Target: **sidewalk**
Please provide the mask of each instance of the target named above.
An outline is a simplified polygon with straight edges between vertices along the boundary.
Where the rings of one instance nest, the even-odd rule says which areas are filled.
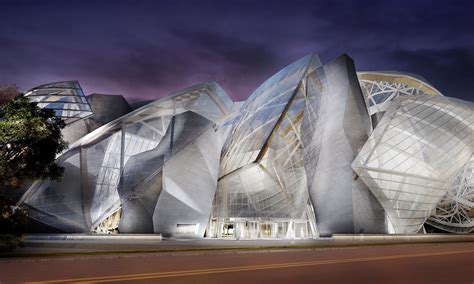
[[[165,252],[169,253],[192,252],[241,250],[260,250],[318,248],[335,247],[361,246],[430,243],[474,242],[474,234],[466,235],[446,235],[442,234],[422,235],[335,235],[330,238],[307,239],[301,240],[293,239],[238,239],[163,239],[158,235],[71,235],[27,235],[23,237],[24,248],[18,248],[11,252],[0,254],[0,258],[25,257],[63,256],[74,255],[86,255],[132,253],[154,253]]]

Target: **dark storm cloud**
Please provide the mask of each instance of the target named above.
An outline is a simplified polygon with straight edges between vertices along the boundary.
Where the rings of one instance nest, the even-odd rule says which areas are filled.
[[[317,52],[324,63],[345,52],[355,60],[358,70],[397,70],[420,74],[447,95],[473,100],[472,88],[474,39],[472,32],[474,21],[470,14],[473,6],[470,1],[274,1],[132,1],[128,0],[108,1],[54,1],[2,0],[0,9],[3,13],[0,19],[0,84],[17,83],[23,90],[51,81],[78,79],[87,92],[122,93],[132,100],[139,97],[156,98],[200,82],[215,80],[235,99],[244,99],[264,80],[286,65],[311,52]]]

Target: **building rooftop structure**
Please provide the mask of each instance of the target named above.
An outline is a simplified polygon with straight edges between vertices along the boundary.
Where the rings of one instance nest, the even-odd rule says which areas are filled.
[[[57,82],[38,86],[26,92],[25,96],[29,98],[32,102],[36,102],[39,107],[53,109],[55,112],[56,116],[63,118],[67,124],[71,123],[77,120],[89,117],[93,114],[90,106],[86,98],[78,81],[66,81],[64,82]]]

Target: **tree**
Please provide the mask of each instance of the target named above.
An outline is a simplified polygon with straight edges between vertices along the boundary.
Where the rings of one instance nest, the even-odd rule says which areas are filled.
[[[18,88],[14,85],[7,85],[3,86],[0,86],[0,105],[3,105],[8,102],[21,95],[21,94],[18,90]]]
[[[4,195],[6,189],[15,189],[20,187],[26,182],[45,179],[61,180],[64,169],[55,162],[56,155],[66,149],[67,143],[63,140],[61,132],[65,125],[61,118],[56,117],[53,110],[40,108],[23,96],[14,94],[11,89],[8,89],[8,100],[1,91],[6,89],[0,87],[0,97],[4,103],[0,107],[0,233],[19,235],[26,219],[25,211],[14,206]]]
[[[37,107],[36,103],[31,103],[26,97],[17,97],[17,98],[3,105],[0,110],[0,187],[17,187],[21,186],[23,182],[32,180],[49,178],[56,180],[62,177],[63,169],[55,163],[55,157],[65,149],[67,145],[62,138],[61,130],[65,125],[61,118],[56,117],[53,110],[44,108],[44,109]]]

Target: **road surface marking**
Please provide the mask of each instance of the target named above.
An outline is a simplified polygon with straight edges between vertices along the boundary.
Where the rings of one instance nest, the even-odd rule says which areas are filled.
[[[372,261],[387,260],[433,256],[451,255],[456,254],[474,253],[474,250],[465,250],[463,251],[435,252],[433,253],[406,254],[399,255],[379,256],[330,260],[310,261],[304,262],[282,263],[247,266],[241,266],[220,268],[208,269],[203,269],[149,273],[113,276],[95,277],[55,280],[31,282],[25,282],[28,283],[57,283],[72,282],[79,283],[127,281],[176,277],[197,275],[223,273],[272,269],[312,266],[335,264]]]

